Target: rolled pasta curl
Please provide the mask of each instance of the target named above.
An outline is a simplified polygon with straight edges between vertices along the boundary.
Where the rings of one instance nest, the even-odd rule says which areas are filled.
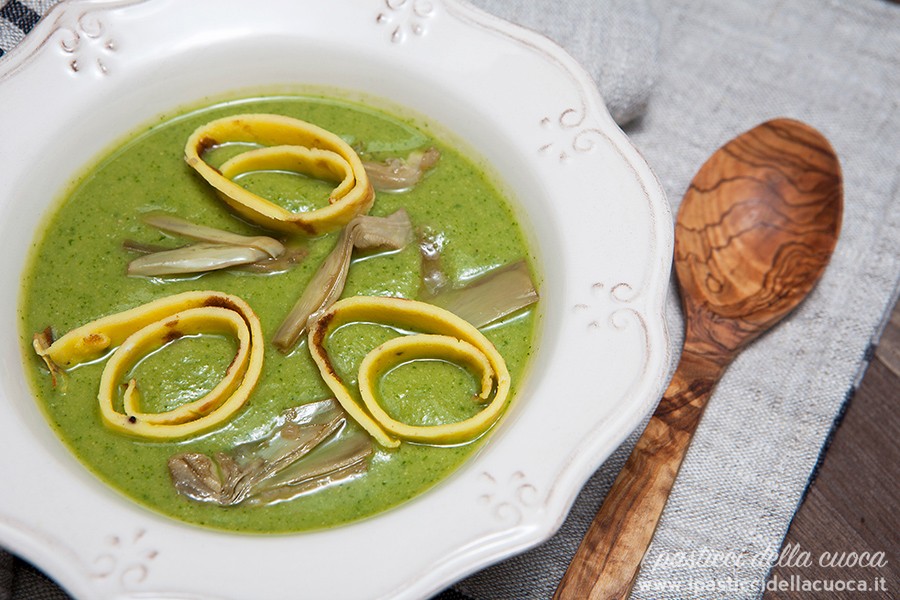
[[[359,156],[347,143],[334,133],[301,120],[279,115],[259,114],[243,114],[215,120],[196,129],[185,144],[185,161],[218,191],[221,198],[239,215],[261,226],[283,232],[316,235],[335,230],[347,224],[354,216],[368,212],[374,201],[374,191]],[[337,185],[329,196],[329,206],[305,212],[292,212],[240,186],[232,179],[246,172],[274,169],[295,171],[317,178],[335,181]],[[220,169],[215,169],[201,157],[207,148],[229,142],[257,143],[267,147],[244,152],[227,161]]]
[[[337,302],[316,320],[309,330],[309,348],[323,378],[347,413],[383,446],[391,448],[399,446],[401,440],[438,444],[456,444],[473,440],[489,429],[508,405],[511,381],[505,361],[490,341],[472,325],[448,311],[427,303],[399,298],[377,297],[351,297]],[[380,373],[403,362],[428,357],[443,358],[481,373],[481,389],[479,397],[487,405],[474,416],[456,423],[420,426],[405,424],[390,417],[379,404],[374,390]],[[323,345],[330,332],[344,324],[358,321],[386,322],[404,329],[429,331],[434,333],[409,335],[388,341],[368,353],[361,363],[358,378],[363,406],[357,403],[335,370]]]
[[[183,293],[163,298],[132,309],[104,317],[70,331],[51,344],[45,346],[36,335],[34,348],[53,370],[54,366],[68,368],[99,357],[109,349],[116,347],[102,373],[98,398],[102,417],[105,423],[115,430],[150,439],[175,439],[197,434],[223,423],[245,404],[256,384],[262,369],[264,349],[260,322],[248,304],[239,297],[219,292],[202,291]],[[167,343],[185,335],[195,335],[202,333],[232,334],[238,341],[238,349],[222,380],[209,393],[198,399],[171,410],[158,413],[142,413],[136,382],[132,379],[125,389],[122,412],[115,409],[116,390],[123,375],[144,356]]]

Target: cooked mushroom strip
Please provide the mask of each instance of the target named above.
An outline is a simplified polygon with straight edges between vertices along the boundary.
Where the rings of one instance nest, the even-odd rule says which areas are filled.
[[[301,494],[361,475],[368,470],[368,459],[375,450],[371,437],[361,430],[355,428],[351,434],[346,436],[339,441],[327,441],[311,451],[309,455],[294,463],[272,477],[265,480],[258,486],[258,491],[248,499],[250,504],[260,504],[291,499]]]
[[[179,248],[145,254],[129,262],[126,272],[128,276],[160,276],[199,273],[273,260],[266,252],[255,247],[226,245],[214,243],[198,243]]]
[[[412,240],[412,228],[410,219],[405,210],[401,209],[386,217],[378,217],[367,215],[361,215],[355,218],[353,225],[354,247],[361,249],[372,249],[376,248],[399,249],[407,245]]]
[[[427,303],[399,298],[379,297],[350,297],[337,302],[312,322],[308,336],[310,352],[323,378],[347,413],[384,447],[397,447],[402,440],[436,444],[453,444],[471,441],[487,431],[507,407],[511,382],[505,361],[490,341],[472,325],[446,310]],[[487,405],[472,417],[456,423],[426,426],[413,426],[395,420],[382,409],[377,399],[377,385],[380,374],[404,362],[431,357],[466,366],[481,375],[481,385],[477,400]],[[406,336],[389,340],[366,355],[360,367],[358,380],[363,404],[357,402],[335,369],[325,348],[325,343],[331,332],[345,324],[360,321],[386,323],[403,330],[433,332]]]
[[[421,263],[422,287],[419,294],[419,299],[426,300],[451,287],[451,282],[443,268],[441,259],[445,237],[441,234],[427,230],[419,231],[419,247]]]
[[[525,261],[521,260],[514,263],[494,269],[469,283],[465,287],[440,291],[437,295],[429,297],[427,301],[448,310],[480,328],[490,324],[518,310],[538,301],[539,295],[534,286],[528,266]]]
[[[48,345],[49,338],[44,335],[35,336],[33,344],[35,350],[52,370],[69,368],[100,357],[110,349],[115,347],[102,373],[98,398],[101,415],[105,423],[114,430],[150,439],[178,439],[199,433],[226,422],[244,405],[255,386],[262,369],[263,359],[262,331],[258,318],[248,304],[238,297],[214,291],[184,292],[163,298],[123,312],[103,317],[73,330]],[[237,351],[222,380],[205,396],[171,410],[159,413],[142,413],[136,380],[131,379],[125,387],[121,411],[115,407],[123,376],[143,357],[169,342],[186,335],[195,335],[209,333],[232,335],[239,341]]]
[[[538,301],[539,297],[526,262],[522,260],[491,270],[460,287],[454,288],[450,278],[442,268],[443,237],[438,233],[424,230],[419,233],[419,246],[422,281],[418,299],[443,307],[478,327],[483,327]]]
[[[266,236],[246,236],[220,229],[194,223],[167,213],[148,213],[142,216],[143,222],[157,229],[183,237],[199,241],[232,246],[242,246],[254,248],[262,251],[271,258],[277,258],[284,253],[285,247],[279,240]]]
[[[229,506],[246,502],[250,504],[266,504],[289,499],[306,492],[347,479],[366,471],[373,447],[369,436],[354,428],[346,428],[346,415],[334,400],[330,399],[289,409],[281,415],[272,431],[264,437],[241,444],[229,452],[219,452],[212,457],[199,453],[183,453],[170,457],[168,464],[173,484],[179,493],[194,500]]]
[[[246,236],[219,229],[193,223],[175,216],[163,213],[150,213],[143,216],[143,222],[165,232],[200,241],[196,244],[174,248],[165,248],[128,241],[122,244],[127,249],[145,254],[129,262],[126,273],[130,276],[145,276],[149,277],[199,273],[258,263],[265,264],[277,260],[286,253],[285,246],[278,240],[265,236]]]
[[[364,166],[373,186],[376,191],[405,191],[414,187],[421,179],[425,172],[434,167],[440,158],[440,153],[436,148],[432,147],[424,151],[418,150],[411,153],[405,160],[400,158],[391,158],[382,162],[364,161]]]
[[[322,128],[304,121],[279,115],[259,114],[246,114],[218,119],[200,127],[189,137],[185,149],[185,161],[218,191],[222,200],[241,216],[251,222],[276,231],[317,235],[343,227],[356,216],[368,212],[374,201],[374,191],[361,161],[355,151],[340,137]],[[329,196],[329,206],[306,212],[292,212],[240,186],[234,179],[244,173],[267,170],[291,171],[338,183]],[[246,151],[228,160],[217,169],[206,162],[202,156],[207,149],[230,142],[252,142],[266,147]]]
[[[355,218],[341,233],[335,247],[322,263],[297,302],[282,323],[273,338],[273,344],[284,353],[290,351],[302,337],[307,328],[309,322],[314,315],[326,309],[339,298],[344,288],[354,248],[365,249],[382,247],[392,249],[402,248],[411,240],[412,228],[407,213],[402,209],[387,217],[378,217],[363,215]]]
[[[286,244],[284,253],[280,256],[276,258],[268,258],[252,263],[237,266],[232,268],[232,270],[263,274],[268,274],[285,272],[304,260],[308,256],[309,252],[307,245],[294,242]]]
[[[154,244],[145,243],[130,239],[125,239],[122,243],[123,249],[132,252],[139,254],[148,254],[173,250],[173,248]]]
[[[38,355],[44,362],[48,369],[51,376],[52,387],[56,388],[59,383],[61,378],[65,376],[65,371],[56,364],[46,355],[46,350],[54,343],[54,338],[52,328],[48,326],[43,331],[35,333],[32,340],[32,345]],[[65,383],[65,379],[62,379],[63,383],[63,392],[66,388]]]

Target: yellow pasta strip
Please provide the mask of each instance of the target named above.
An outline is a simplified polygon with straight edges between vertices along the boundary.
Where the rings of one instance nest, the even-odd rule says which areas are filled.
[[[374,201],[374,191],[359,156],[347,143],[334,133],[301,120],[279,115],[259,114],[244,114],[215,120],[196,129],[188,140],[185,149],[185,161],[218,191],[221,198],[238,214],[250,221],[267,228],[292,233],[315,235],[335,230],[347,224],[354,216],[368,212]],[[244,188],[232,180],[239,175],[250,171],[271,169],[289,170],[336,182],[338,186],[330,193],[328,206],[306,212],[292,212]],[[206,149],[229,142],[255,143],[267,147],[248,151],[234,157],[217,169],[205,162],[202,155]]]
[[[462,443],[474,439],[489,429],[502,413],[508,402],[511,381],[505,362],[491,342],[472,325],[448,311],[427,303],[399,298],[377,297],[350,297],[335,303],[314,322],[309,331],[309,349],[326,383],[347,412],[384,447],[397,447],[401,440],[440,444]],[[392,418],[379,406],[374,390],[380,373],[400,363],[426,357],[436,357],[463,364],[482,373],[480,399],[487,401],[485,408],[471,418],[456,423],[428,426],[407,425]],[[357,321],[385,322],[402,329],[434,332],[429,334],[417,334],[393,339],[372,350],[361,362],[358,381],[363,405],[357,403],[335,370],[323,345],[330,333],[342,325]]]
[[[242,174],[257,171],[290,171],[304,174],[314,178],[339,182],[329,195],[329,202],[333,203],[342,198],[356,185],[356,178],[350,163],[340,155],[332,151],[306,147],[281,145],[250,150],[237,155],[222,164],[219,170],[223,177],[232,180]],[[291,219],[295,214],[275,205],[271,210],[285,219]]]
[[[116,347],[102,373],[98,398],[102,417],[107,425],[116,430],[151,439],[176,439],[196,434],[223,423],[244,405],[255,386],[262,369],[264,349],[260,323],[250,306],[240,298],[219,292],[200,291],[183,293],[163,298],[135,308],[101,318],[72,330],[48,346],[35,341],[35,351],[50,364],[68,367],[96,358],[109,349]],[[125,389],[122,412],[115,408],[117,389],[124,374],[143,357],[171,341],[185,335],[195,335],[202,333],[231,334],[238,340],[238,349],[222,380],[215,388],[201,398],[162,413],[146,413],[141,411],[136,381],[131,380]]]

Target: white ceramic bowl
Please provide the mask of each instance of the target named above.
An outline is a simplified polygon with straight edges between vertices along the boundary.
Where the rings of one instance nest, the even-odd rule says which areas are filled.
[[[170,598],[276,600],[283,598],[424,598],[477,569],[542,542],[557,529],[585,481],[648,412],[662,391],[668,361],[663,309],[672,252],[672,220],[662,190],[649,168],[611,119],[591,79],[565,52],[543,37],[490,16],[456,0],[264,0],[80,1],[56,6],[24,42],[0,62],[0,242],[3,259],[0,265],[0,434],[0,544],[38,564],[78,599]],[[402,506],[362,522],[322,532],[276,536],[233,535],[190,526],[162,517],[128,500],[99,481],[56,438],[32,396],[23,371],[17,319],[18,285],[30,245],[47,209],[81,167],[137,127],[186,105],[246,90],[287,90],[309,85],[362,94],[411,109],[452,132],[490,166],[512,196],[537,255],[543,317],[536,355],[514,406],[482,450],[446,481]]]

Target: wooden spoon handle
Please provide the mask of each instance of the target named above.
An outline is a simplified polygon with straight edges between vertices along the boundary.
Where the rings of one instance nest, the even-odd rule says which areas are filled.
[[[618,476],[571,562],[554,595],[556,600],[623,599],[629,595],[640,568],[640,564],[649,545],[683,459],[710,395],[727,364],[727,359],[712,360],[686,350],[658,407]]]

